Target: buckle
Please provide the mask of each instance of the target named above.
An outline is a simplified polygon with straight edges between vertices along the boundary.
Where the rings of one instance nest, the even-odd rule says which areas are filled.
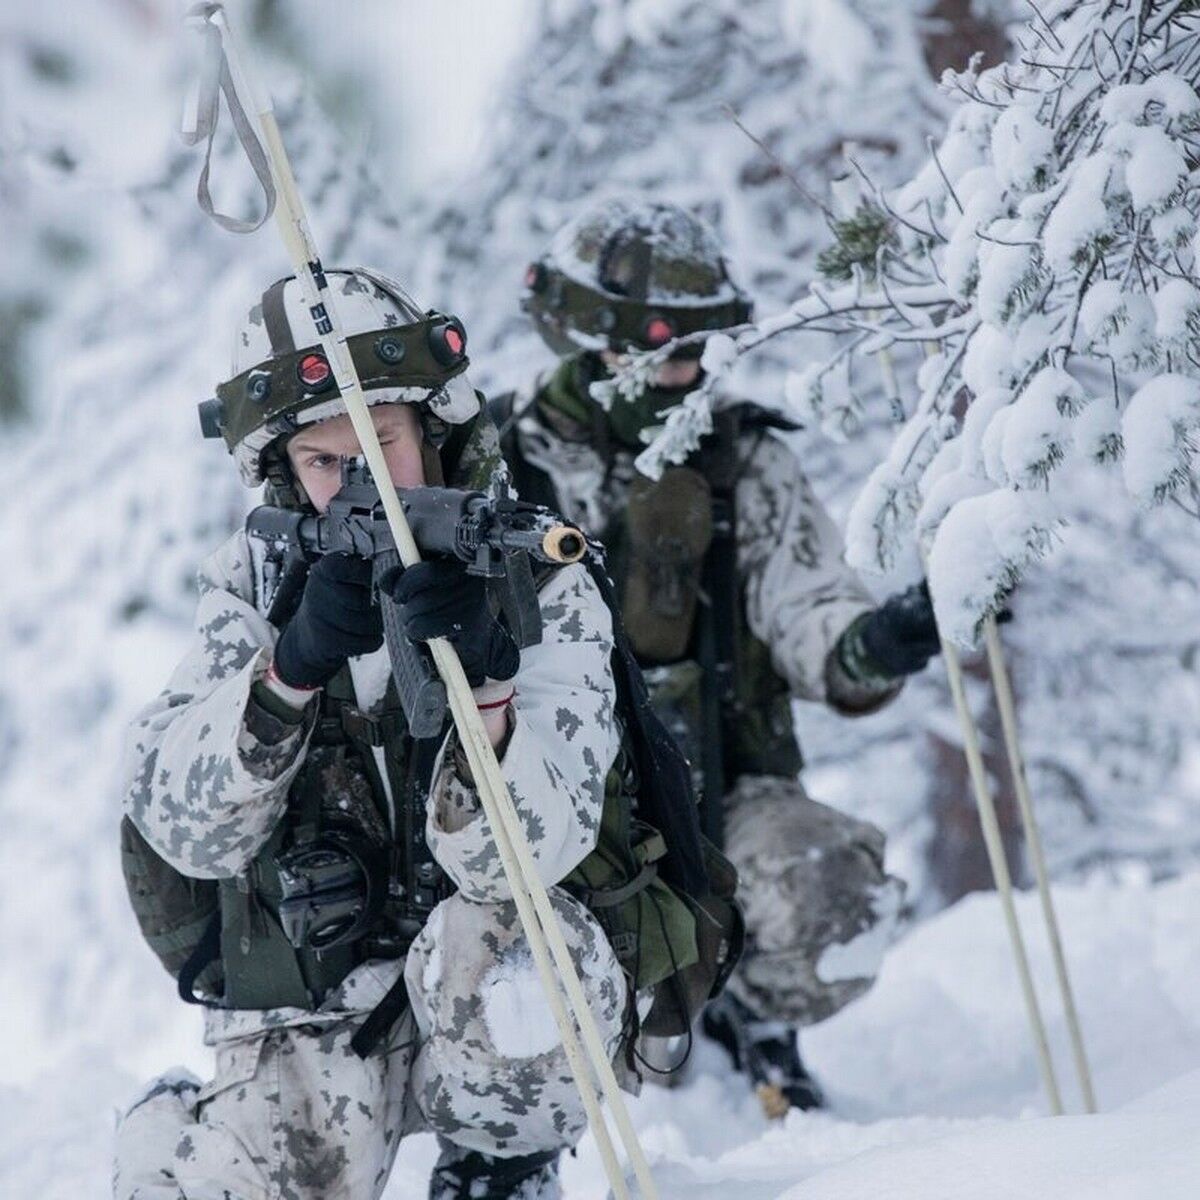
[[[350,705],[341,705],[340,718],[342,730],[351,739],[365,742],[373,747],[383,747],[387,742],[404,733],[405,725],[402,712],[398,710],[385,711],[377,717],[366,713]]]

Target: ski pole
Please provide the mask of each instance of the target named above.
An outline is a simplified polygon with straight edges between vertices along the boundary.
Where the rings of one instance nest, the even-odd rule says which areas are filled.
[[[989,668],[998,704],[1008,759],[1033,867],[1071,1043],[1073,1058],[1085,1109],[1089,1113],[1095,1113],[1097,1108],[1091,1073],[1071,984],[1051,890],[1039,826],[1032,806],[1024,760],[1019,741],[1012,688],[995,617],[990,615],[983,622]]]
[[[1090,1114],[1097,1110],[1091,1075],[1051,890],[1039,825],[1033,808],[1017,727],[1013,693],[995,616],[987,615],[983,624],[990,677],[1000,715],[1010,775],[1013,781],[1023,831],[1030,855],[1071,1045],[1073,1060],[1085,1109]],[[1034,998],[1031,1019],[1040,1054],[1046,1042],[1046,1033]],[[1055,1112],[1062,1112],[1061,1097],[1052,1070],[1049,1066],[1049,1077],[1042,1068]],[[987,793],[987,807],[991,809],[995,832],[995,840],[1006,878],[1008,874],[990,789]],[[961,668],[955,651],[955,665],[961,689]],[[1023,941],[1017,954],[1019,972],[1024,950]],[[936,352],[927,342],[924,347],[926,358]],[[1012,920],[1018,940],[1020,936],[1014,909]],[[988,843],[987,823],[981,807],[980,812]],[[993,872],[999,891],[999,879],[993,861]],[[880,353],[890,361],[890,352],[886,349]],[[947,657],[947,671],[953,670]]]
[[[645,1200],[657,1200],[657,1190],[619,1091],[619,1087],[547,893],[537,873],[531,851],[456,652],[446,639],[435,639],[428,644],[437,668],[446,685],[450,709],[519,915],[615,1197],[628,1200],[629,1194],[576,1033],[577,1024],[602,1093],[612,1112]],[[314,329],[327,357],[374,479],[386,481],[390,476],[352,360],[269,99],[257,93],[222,3],[195,5],[189,15],[216,30],[220,40],[222,77],[227,70],[231,89],[262,142],[277,197],[276,221],[312,316]],[[409,567],[421,559],[395,490],[383,485],[378,490],[402,564]]]
[[[978,728],[967,702],[964,677],[957,648],[944,638],[939,627],[938,634],[941,651],[963,740],[963,746],[990,867],[1006,925],[1042,1081],[1054,1116],[1065,1112],[1050,1052],[1048,1037],[1033,981],[1024,940],[1016,913],[1012,882],[1006,858],[997,814],[983,761]],[[885,384],[896,396],[896,375],[889,347],[884,346],[878,353]],[[926,358],[932,354],[931,347],[925,345]]]
[[[943,637],[939,633],[939,640],[953,699],[963,738],[964,750],[981,823],[985,846],[1008,932],[1042,1078],[1054,1115],[1061,1115],[1064,1109],[1049,1049],[1048,1038],[1035,991],[1025,946],[1015,908],[1012,882],[1005,854],[995,805],[987,779],[981,750],[978,730],[966,699],[964,677],[957,648]]]

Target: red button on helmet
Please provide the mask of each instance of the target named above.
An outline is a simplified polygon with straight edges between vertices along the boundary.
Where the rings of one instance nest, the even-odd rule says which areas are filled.
[[[658,347],[663,345],[675,336],[675,329],[673,324],[667,319],[663,317],[653,317],[648,320],[645,326],[645,338],[651,347]]]
[[[430,348],[436,362],[445,367],[453,366],[460,362],[464,354],[466,345],[466,335],[462,325],[455,316],[431,326],[428,336]]]
[[[311,390],[320,390],[327,386],[332,380],[331,368],[323,355],[312,353],[302,357],[297,368],[299,379]]]

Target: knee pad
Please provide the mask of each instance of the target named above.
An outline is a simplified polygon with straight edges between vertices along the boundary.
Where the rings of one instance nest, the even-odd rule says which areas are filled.
[[[479,904],[455,895],[439,904],[409,951],[405,975],[421,1042],[413,1070],[413,1092],[425,1120],[432,1130],[462,1147],[502,1157],[529,1154],[574,1145],[586,1126],[586,1116],[514,903]],[[598,922],[576,901],[557,889],[550,889],[551,901],[605,1046],[613,1054],[620,1039],[626,999],[624,977]]]

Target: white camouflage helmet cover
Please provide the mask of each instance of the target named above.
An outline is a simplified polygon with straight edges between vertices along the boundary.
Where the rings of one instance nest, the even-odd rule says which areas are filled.
[[[733,278],[718,237],[705,221],[678,205],[640,197],[613,197],[589,206],[560,229],[541,258],[528,267],[522,303],[542,335],[557,353],[568,354],[576,350],[655,348],[671,338],[697,332],[731,327],[749,318],[750,300]]]
[[[396,281],[376,270],[357,267],[327,272],[345,336],[381,331],[419,322],[427,315]],[[423,404],[446,424],[465,424],[477,416],[481,405],[465,371],[446,381],[441,387],[364,387],[364,395],[369,406],[391,403]],[[313,403],[279,420],[269,420],[246,434],[232,450],[243,482],[252,487],[263,481],[262,452],[278,437],[298,424],[312,424],[346,413],[345,402],[337,395],[329,398],[315,398]],[[231,379],[274,358],[273,348],[261,301],[253,306],[234,337]],[[282,287],[282,307],[294,346],[298,349],[316,344],[312,320],[298,280],[291,278]]]

